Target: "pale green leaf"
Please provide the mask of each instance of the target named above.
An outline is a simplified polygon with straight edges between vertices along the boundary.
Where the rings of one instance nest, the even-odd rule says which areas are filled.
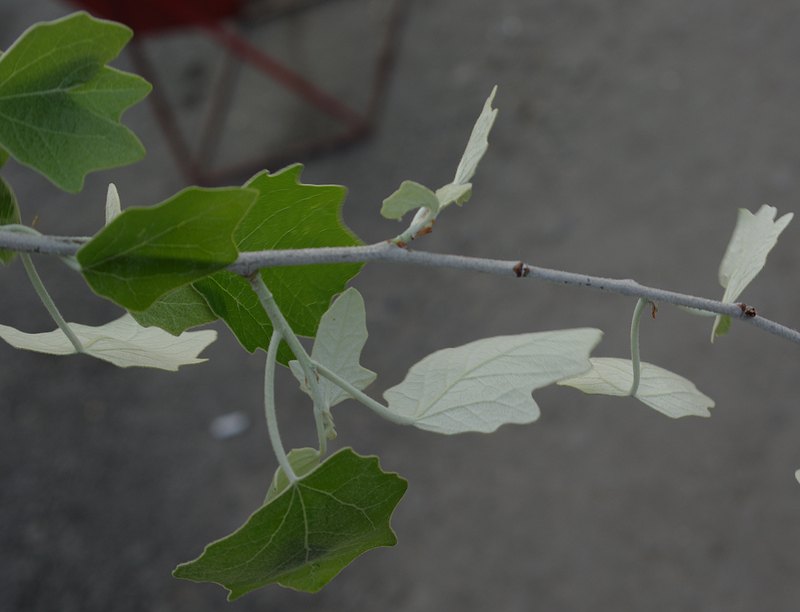
[[[115,321],[96,327],[73,323],[68,324],[82,344],[87,354],[121,367],[139,366],[175,371],[179,366],[200,363],[206,360],[198,358],[199,353],[216,339],[216,332],[212,330],[186,332],[177,337],[157,328],[146,328],[139,326],[128,313]],[[68,355],[77,352],[61,329],[43,333],[26,333],[5,325],[0,325],[0,337],[16,348],[56,355]]]
[[[472,193],[472,183],[460,184],[450,183],[436,190],[436,195],[440,208],[444,208],[452,203],[461,205],[468,201]]]
[[[27,30],[0,58],[0,145],[19,161],[39,171],[61,188],[71,192],[79,191],[88,172],[132,163],[144,156],[144,150],[140,142],[119,120],[125,110],[145,97],[151,86],[140,77],[113,69],[105,65],[116,57],[131,37],[132,31],[124,25],[96,19],[81,12],[51,22],[38,24]]]
[[[390,525],[391,515],[406,489],[408,483],[396,474],[382,472],[376,457],[361,457],[347,447],[333,455],[303,478],[266,503],[249,518],[245,524],[232,534],[207,546],[201,556],[194,560],[180,565],[173,572],[174,577],[201,582],[215,582],[228,589],[230,601],[273,582],[305,592],[317,592],[358,556],[373,548],[396,545],[396,537]]]
[[[584,328],[496,337],[480,340],[455,348],[440,350],[423,359],[412,367],[403,382],[385,392],[388,408],[403,420],[421,429],[448,434],[472,431],[490,432],[507,423],[531,423],[539,417],[539,409],[531,395],[532,391],[590,369],[589,355],[601,338],[602,332],[596,329]]]
[[[290,464],[296,476],[302,478],[308,474],[320,464],[321,459],[319,451],[315,448],[305,448],[293,449],[287,455]],[[273,479],[265,499],[266,504],[282,493],[290,484],[289,480],[282,468],[278,467],[274,475]]]
[[[456,171],[452,184],[457,185],[465,185],[470,182],[477,168],[478,164],[488,148],[488,137],[497,115],[497,110],[491,106],[497,90],[496,85],[485,102],[483,109],[474,126],[467,145]]]
[[[686,416],[710,416],[709,409],[714,406],[713,400],[698,390],[692,382],[674,373],[649,363],[641,362],[641,376],[638,389],[634,397],[655,410],[671,418],[678,418]],[[608,358],[591,358],[592,369],[578,376],[560,381],[559,385],[570,386],[589,394],[598,394],[616,396],[628,396],[633,382],[632,362],[628,359]]]
[[[719,271],[719,282],[725,290],[722,302],[734,303],[744,290],[765,265],[768,254],[775,245],[779,236],[793,217],[793,213],[786,214],[776,220],[777,209],[764,204],[756,214],[740,208],[735,228],[721,263]],[[716,316],[711,337],[713,343],[721,319]]]
[[[363,298],[355,288],[349,288],[336,299],[321,320],[313,346],[311,356],[313,360],[325,366],[360,390],[364,389],[375,380],[376,374],[360,365],[359,361],[362,350],[367,340],[366,318]],[[325,407],[329,408],[348,398],[349,394],[327,379],[321,379],[319,383]],[[289,363],[292,372],[301,384],[301,389],[310,394],[303,371],[297,360]]]
[[[438,212],[439,208],[439,200],[434,192],[425,186],[410,180],[407,180],[402,182],[399,188],[382,202],[383,204],[380,212],[383,217],[390,219],[401,219],[407,212],[422,207],[430,209],[434,213]]]

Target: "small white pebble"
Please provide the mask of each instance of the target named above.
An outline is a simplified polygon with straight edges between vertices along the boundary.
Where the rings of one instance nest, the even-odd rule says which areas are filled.
[[[246,414],[240,411],[235,411],[217,417],[213,419],[209,427],[209,431],[213,438],[221,440],[230,438],[243,434],[250,426],[250,419]]]

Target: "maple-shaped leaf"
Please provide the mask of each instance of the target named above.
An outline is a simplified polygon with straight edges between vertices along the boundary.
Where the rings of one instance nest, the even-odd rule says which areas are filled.
[[[105,65],[117,56],[131,37],[132,31],[121,24],[95,19],[83,11],[64,18],[30,27],[0,58],[0,145],[18,161],[35,169],[66,191],[77,192],[82,188],[85,175],[91,171],[130,164],[144,157],[144,148],[134,134],[119,122],[122,112],[148,95],[151,86],[141,77],[111,68]]]
[[[258,197],[235,231],[234,239],[240,252],[359,245],[363,243],[342,223],[341,208],[346,190],[342,186],[304,184],[299,182],[302,166],[297,163],[273,174],[262,172],[253,177],[244,187],[258,191]],[[296,334],[314,337],[321,318],[335,295],[343,291],[348,281],[359,272],[362,264],[335,264],[269,268],[260,271],[261,276],[288,322]],[[246,349],[268,348],[272,327],[248,282],[235,274],[224,271],[194,285],[204,296],[212,310],[225,321]],[[279,361],[285,365],[292,356],[285,346],[279,354]]]
[[[372,548],[395,545],[396,537],[390,525],[390,518],[407,487],[407,481],[396,474],[381,471],[377,457],[362,457],[346,447],[333,455],[298,481],[287,486],[252,515],[243,526],[230,535],[207,546],[200,557],[177,567],[172,574],[176,577],[201,582],[215,582],[229,590],[229,601],[272,583],[307,592],[317,592],[356,558]]]

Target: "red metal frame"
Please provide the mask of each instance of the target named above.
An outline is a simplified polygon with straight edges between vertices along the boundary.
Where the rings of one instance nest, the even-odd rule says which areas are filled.
[[[154,112],[177,163],[188,180],[200,184],[213,184],[229,175],[242,173],[255,167],[287,162],[293,157],[317,155],[356,141],[369,134],[382,102],[386,83],[392,67],[399,34],[409,0],[394,0],[383,45],[377,62],[369,105],[365,112],[360,113],[256,47],[245,38],[225,19],[237,15],[241,8],[241,0],[69,0],[99,16],[126,23],[138,34],[153,35],[164,30],[188,26],[198,28],[227,50],[226,66],[214,91],[208,114],[201,133],[198,151],[193,153],[178,125],[177,116],[165,96],[155,68],[145,53],[142,37],[136,36],[129,47],[136,70],[153,83],[154,88],[149,98]],[[210,161],[221,134],[225,116],[231,104],[231,94],[236,76],[234,58],[240,63],[249,64],[339,123],[344,125],[343,133],[314,140],[270,158],[242,166],[213,170]]]

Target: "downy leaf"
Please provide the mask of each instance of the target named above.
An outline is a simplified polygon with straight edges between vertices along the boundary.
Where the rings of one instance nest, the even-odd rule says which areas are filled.
[[[380,213],[385,218],[399,220],[409,211],[422,207],[428,208],[434,213],[438,212],[439,208],[439,200],[434,192],[425,186],[413,181],[407,180],[402,182],[400,186],[397,190],[384,200]]]
[[[116,187],[114,183],[109,183],[107,190],[107,194],[105,210],[105,224],[108,225],[121,213],[121,201]]]
[[[436,351],[413,366],[403,382],[383,393],[390,410],[415,427],[439,433],[452,434],[472,431],[489,433],[506,423],[531,423],[539,417],[539,409],[531,395],[532,391],[568,377],[582,373],[590,368],[589,355],[601,338],[602,332],[596,329],[586,328],[495,337],[476,341],[459,347]]]
[[[114,321],[96,327],[73,323],[68,324],[82,344],[87,354],[120,367],[140,366],[175,371],[179,366],[200,363],[207,360],[198,358],[199,353],[216,339],[216,331],[210,330],[184,333],[177,338],[157,328],[144,328],[137,324],[130,315],[126,314]],[[75,349],[65,334],[59,329],[50,332],[29,334],[5,325],[0,325],[0,337],[16,348],[56,355],[76,354]]]
[[[768,254],[775,245],[779,236],[793,217],[793,213],[786,214],[776,220],[777,209],[764,204],[755,215],[746,209],[739,209],[737,222],[719,269],[719,282],[725,290],[722,301],[730,303],[734,302],[765,265]],[[716,316],[712,330],[711,340],[727,331],[727,326],[721,326],[721,316]]]
[[[382,472],[377,457],[361,457],[348,448],[336,453],[307,475],[256,511],[243,526],[230,535],[207,546],[201,556],[190,562],[179,565],[173,572],[174,577],[201,582],[215,582],[228,589],[230,601],[273,582],[305,592],[317,592],[358,556],[375,547],[395,545],[396,537],[389,523],[391,515],[406,489],[407,481],[395,474]]]
[[[488,136],[494,123],[498,110],[491,107],[498,88],[495,86],[487,99],[481,112],[474,126],[465,150],[456,171],[455,176],[451,184],[456,185],[465,185],[470,182],[476,171],[478,164],[488,148]]]
[[[28,29],[0,58],[0,145],[19,161],[39,171],[59,187],[71,192],[80,191],[87,172],[130,164],[142,158],[145,150],[134,134],[119,122],[122,112],[148,95],[151,86],[141,77],[113,69],[104,65],[116,57],[131,37],[132,31],[121,24],[95,19],[83,12],[50,22],[38,24]]]
[[[85,278],[95,292],[111,299],[129,310],[142,311],[167,292],[217,271],[234,262],[239,255],[231,235],[257,196],[254,190],[236,188],[202,189],[193,187],[186,189],[156,207],[126,209],[77,252],[77,258]]]
[[[263,172],[253,177],[244,187],[258,191],[258,197],[234,234],[237,247],[243,252],[277,249],[291,249],[336,246],[354,246],[363,244],[341,221],[341,207],[345,193],[344,187],[300,184],[301,165],[293,165],[274,174]],[[322,316],[327,309],[333,296],[343,291],[347,283],[360,269],[362,264],[334,264],[264,269],[260,274],[295,333],[306,336],[314,336]],[[248,284],[241,280],[219,280],[225,273],[213,279],[223,286],[241,286],[241,290],[217,291],[211,282],[197,283],[196,287],[204,296],[215,313],[222,318],[247,350],[267,349],[272,332],[272,325],[265,317],[255,316],[249,305],[258,301]],[[284,343],[277,360],[286,365],[292,355]]]
[[[375,380],[377,374],[359,365],[360,356],[367,339],[366,318],[363,298],[355,288],[349,288],[336,299],[321,320],[310,356],[313,360],[325,366],[349,382],[359,390],[363,390]],[[348,398],[349,394],[327,379],[321,378],[319,384],[327,409]],[[303,391],[310,394],[302,368],[296,360],[288,364],[300,384]]]
[[[20,222],[20,212],[16,198],[11,188],[1,176],[0,178],[0,225],[17,224]],[[12,250],[0,249],[0,263],[7,264],[11,262],[16,254]]]
[[[678,418],[686,416],[695,416],[710,417],[709,409],[714,407],[714,401],[698,390],[692,382],[674,373],[649,363],[641,362],[639,387],[634,397],[655,410],[671,418]],[[559,385],[570,386],[589,394],[598,394],[614,396],[629,396],[633,381],[632,363],[629,359],[607,358],[591,358],[592,369],[576,377],[560,381]]]

